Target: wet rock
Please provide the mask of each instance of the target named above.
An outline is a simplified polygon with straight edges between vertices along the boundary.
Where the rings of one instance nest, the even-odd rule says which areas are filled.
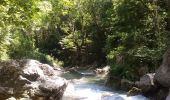
[[[155,86],[154,81],[154,77],[155,73],[150,73],[148,74],[147,74],[141,77],[140,80],[140,81],[135,82],[135,84],[138,88],[142,89],[142,92],[145,93],[155,90],[153,89],[157,87]]]
[[[60,100],[62,96],[67,85],[67,81],[66,80],[62,78],[57,76],[58,74],[52,67],[46,64],[43,64],[35,60],[25,59],[23,60],[12,60],[1,62],[0,63],[0,100],[4,100],[8,98],[12,98],[12,97],[17,99],[19,98],[23,98],[23,100],[30,100],[28,99],[35,100]]]

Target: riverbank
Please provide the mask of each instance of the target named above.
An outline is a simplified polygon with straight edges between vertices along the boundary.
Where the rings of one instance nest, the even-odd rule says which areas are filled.
[[[106,76],[105,77],[101,74],[96,74],[94,70],[90,69],[83,69],[79,68],[81,69],[76,69],[76,71],[70,71],[61,76],[65,77],[68,81],[69,79],[69,83],[63,96],[63,100],[148,100],[147,98],[141,95],[133,96],[130,97],[126,96],[126,93],[122,91],[117,91],[110,87],[105,86],[105,82]]]

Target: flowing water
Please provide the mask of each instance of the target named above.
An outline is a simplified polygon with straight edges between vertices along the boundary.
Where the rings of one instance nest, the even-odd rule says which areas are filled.
[[[141,95],[134,96],[128,97],[122,92],[118,91],[114,91],[114,90],[110,88],[105,86],[104,83],[105,77],[101,76],[94,75],[92,71],[80,71],[79,73],[73,72],[69,72],[63,75],[63,77],[64,77],[70,81],[66,90],[63,97],[63,100],[150,100],[145,97]]]

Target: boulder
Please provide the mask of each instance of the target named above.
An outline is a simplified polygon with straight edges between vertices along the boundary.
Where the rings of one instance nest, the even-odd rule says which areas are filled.
[[[149,99],[154,100],[165,100],[168,94],[168,89],[166,88],[160,87],[159,89],[155,90],[154,94],[151,96],[150,95],[151,98]],[[169,100],[170,100],[170,99],[166,99]]]
[[[133,89],[134,84],[135,83],[126,79],[121,79],[121,89],[125,91],[127,91],[131,89],[132,87]]]
[[[59,73],[50,66],[46,64],[43,64],[38,61],[29,59],[25,59],[23,60],[12,60],[1,62],[0,63],[0,100],[10,99],[13,98],[20,99],[25,98],[22,100],[59,100],[61,99],[66,87],[67,87],[67,82],[66,80],[62,78],[57,76],[58,74]]]
[[[93,71],[97,74],[108,74],[109,70],[110,70],[110,66],[106,66],[102,68],[98,68]]]
[[[169,47],[163,56],[163,61],[161,65],[156,71],[154,79],[154,82],[160,86],[160,87],[168,89],[170,88],[170,49]],[[165,96],[168,96],[166,98],[166,100],[170,100],[170,92],[169,95],[167,89],[166,91],[162,93],[165,95],[164,97],[165,100]]]
[[[163,57],[163,61],[161,66],[157,69],[154,80],[155,80],[155,82],[165,87],[166,87],[170,88],[170,47],[165,53]]]
[[[117,90],[121,89],[121,78],[114,76],[108,76],[105,82],[105,85],[109,87],[113,87],[116,91]]]
[[[147,74],[141,77],[139,81],[135,82],[135,85],[142,90],[143,93],[147,93],[153,90],[154,90],[155,86],[156,87],[154,83],[154,77],[155,73],[151,73]]]
[[[95,70],[96,75],[97,74],[104,74],[105,72],[105,70],[98,68]]]
[[[145,66],[139,68],[138,73],[140,77],[148,73],[149,71],[148,66],[145,65]]]

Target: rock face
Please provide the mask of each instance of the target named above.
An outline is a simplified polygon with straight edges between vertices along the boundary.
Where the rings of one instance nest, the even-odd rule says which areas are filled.
[[[168,88],[166,88],[154,82],[154,79],[155,73],[149,73],[141,77],[139,81],[135,82],[135,86],[137,87],[133,87],[130,91],[128,91],[127,95],[130,96],[139,95],[137,94],[142,94],[149,98],[151,100],[165,100],[168,94]],[[168,100],[170,100],[169,98]]]
[[[154,77],[155,73],[149,73],[145,75],[140,78],[140,81],[135,82],[135,85],[142,90],[142,92],[146,93],[152,91],[155,87],[154,81]]]
[[[131,89],[132,87],[133,89],[134,84],[135,83],[126,79],[121,79],[121,89],[125,91],[127,91]]]
[[[56,71],[50,66],[46,64],[43,64],[35,60],[32,60],[27,59],[23,60],[13,60],[2,62],[0,62],[0,100],[5,100],[12,97],[20,100],[22,99],[29,100],[59,100],[61,99],[66,87],[67,87],[67,81],[64,79],[57,76],[57,71]]]
[[[142,76],[150,72],[149,71],[149,70],[147,65],[144,66],[139,68],[138,73],[141,77]]]
[[[169,90],[170,86],[170,47],[165,53],[163,57],[163,61],[161,66],[157,69],[155,74],[147,74],[140,78],[140,81],[136,82],[135,84],[138,88],[142,90],[142,93],[146,96],[150,97],[151,99],[152,100],[170,100],[170,92]],[[168,90],[169,92],[169,93],[168,95]]]
[[[170,90],[168,95],[168,90],[170,87],[170,48],[168,48],[168,49],[163,56],[163,60],[162,64],[157,70],[155,74],[154,81],[159,87],[162,87],[158,90],[160,91],[159,94],[163,94],[165,96],[161,97],[164,99],[157,99],[160,100],[165,100],[166,97],[166,100],[170,100]]]
[[[158,83],[163,86],[166,87],[170,88],[170,47],[165,53],[163,57],[163,61],[161,66],[160,66],[156,72],[155,77],[156,84],[157,83]]]
[[[112,87],[116,90],[119,90],[121,86],[121,78],[120,78],[113,76],[108,76],[105,82],[105,85],[111,87]]]

